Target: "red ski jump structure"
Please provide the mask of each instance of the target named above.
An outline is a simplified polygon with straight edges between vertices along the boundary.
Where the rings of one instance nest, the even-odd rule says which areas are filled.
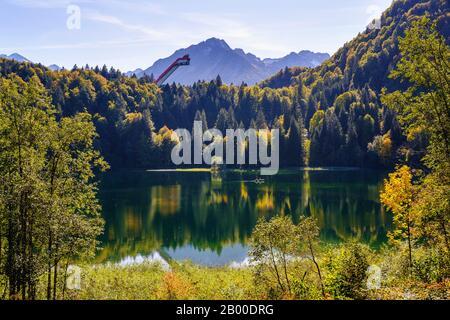
[[[189,55],[185,55],[182,57],[177,59],[159,76],[155,82],[158,86],[160,86],[181,66],[186,66],[190,65],[190,59]]]

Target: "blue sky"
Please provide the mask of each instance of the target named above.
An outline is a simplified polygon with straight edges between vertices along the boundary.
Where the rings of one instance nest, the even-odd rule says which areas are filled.
[[[308,50],[332,53],[363,30],[373,16],[378,15],[390,5],[392,0],[221,0],[71,0],[0,0],[0,53],[10,54],[17,52],[36,62],[71,67],[75,64],[106,65],[120,68],[123,72],[140,67],[149,67],[156,59],[168,56],[175,50],[214,37],[224,39],[233,48],[241,48],[262,58],[283,56],[293,51]],[[80,28],[67,28],[67,21],[74,16],[67,13],[68,5],[76,5],[80,10]]]

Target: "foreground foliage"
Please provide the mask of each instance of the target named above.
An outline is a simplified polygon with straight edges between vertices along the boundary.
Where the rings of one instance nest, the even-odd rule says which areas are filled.
[[[15,75],[5,78],[0,78],[0,174],[2,181],[0,188],[0,275],[7,290],[0,293],[2,298],[35,299],[38,294],[38,288],[46,273],[46,299],[56,298],[59,275],[70,260],[81,258],[94,252],[96,247],[96,239],[101,232],[103,226],[97,201],[95,185],[91,181],[94,176],[94,167],[106,168],[105,163],[93,146],[93,142],[96,134],[90,115],[82,113],[56,121],[55,110],[51,104],[49,98],[37,77],[32,77],[28,83]]]
[[[323,247],[317,257],[323,273],[326,295],[322,294],[319,280],[310,261],[302,260],[292,261],[287,264],[288,275],[291,281],[291,292],[279,295],[279,285],[268,269],[265,274],[267,281],[264,286],[254,278],[255,267],[244,265],[240,267],[208,267],[198,266],[188,262],[171,264],[169,271],[158,264],[148,263],[124,266],[112,264],[82,266],[81,283],[80,290],[58,290],[57,299],[80,300],[180,300],[186,299],[193,300],[292,299],[310,300],[363,299],[450,299],[450,281],[434,282],[423,281],[418,273],[412,278],[407,271],[408,259],[406,250],[401,254],[395,249],[386,249],[375,253],[363,245],[350,242],[336,247]],[[375,264],[381,268],[381,287],[374,289],[367,286],[368,275],[366,266]],[[424,252],[421,262],[426,263],[428,252]],[[45,288],[37,298],[45,299]]]

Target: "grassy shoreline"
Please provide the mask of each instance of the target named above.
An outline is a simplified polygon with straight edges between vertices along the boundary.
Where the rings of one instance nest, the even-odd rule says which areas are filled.
[[[196,265],[189,262],[171,264],[170,271],[163,267],[158,263],[146,263],[124,266],[115,264],[89,265],[82,267],[81,290],[68,290],[64,299],[87,300],[228,300],[255,299],[259,298],[250,294],[253,287],[252,274],[250,268],[234,269],[227,267],[205,267]]]
[[[382,273],[380,288],[368,289],[366,269],[362,270],[353,258],[343,257],[350,246],[346,244],[327,249],[321,252],[319,263],[323,271],[326,295],[321,294],[317,275],[307,259],[294,259],[288,266],[288,272],[292,282],[292,289],[290,293],[281,293],[276,291],[276,282],[270,273],[258,274],[253,266],[244,266],[237,268],[229,266],[210,267],[197,265],[191,262],[171,262],[169,269],[157,262],[148,262],[123,266],[118,264],[105,264],[97,265],[87,264],[82,266],[81,290],[66,290],[65,296],[60,299],[81,300],[272,300],[336,300],[340,299],[393,300],[433,300],[450,299],[450,279],[436,280],[426,280],[417,275],[409,275],[405,266],[407,262],[406,250],[387,248],[376,251],[368,250],[367,263],[371,266],[379,266]],[[419,251],[416,254],[417,264],[423,268],[431,252]],[[342,288],[352,287],[358,289],[352,289],[355,295],[342,295]],[[344,279],[359,279],[363,279],[358,283],[346,283]],[[339,262],[343,262],[345,269],[339,270]]]
[[[220,266],[210,267],[197,265],[188,261],[183,262],[171,261],[168,268],[159,262],[146,262],[139,264],[122,265],[114,263],[95,264],[91,263],[77,264],[81,269],[80,289],[70,289],[66,287],[63,278],[59,279],[56,299],[61,300],[348,300],[352,299],[363,300],[450,300],[450,278],[437,281],[420,279],[417,275],[411,276],[405,273],[406,251],[386,248],[380,251],[371,251],[367,257],[367,262],[372,266],[379,266],[382,272],[382,279],[380,287],[376,289],[368,289],[366,285],[367,277],[363,276],[363,280],[359,284],[342,282],[343,276],[353,280],[359,277],[354,271],[359,269],[358,265],[345,258],[346,269],[336,273],[337,262],[346,245],[334,247],[322,252],[319,262],[323,271],[326,295],[321,294],[318,278],[307,259],[294,259],[288,266],[288,272],[292,282],[292,289],[290,293],[276,291],[277,284],[270,272],[263,274],[255,273],[255,268],[251,266],[244,266],[237,268],[229,266]],[[357,294],[353,296],[340,294],[336,288],[357,286]],[[37,300],[45,300],[45,281],[43,277],[37,287]],[[423,267],[429,252],[416,252],[417,263]],[[6,279],[0,278],[0,292],[6,292],[4,285]]]

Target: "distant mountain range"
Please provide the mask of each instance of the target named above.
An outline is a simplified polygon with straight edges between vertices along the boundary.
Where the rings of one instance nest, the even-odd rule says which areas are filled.
[[[14,53],[9,55],[4,54],[0,54],[0,58],[2,58],[14,60],[20,62],[32,62],[18,53]]]
[[[17,53],[15,53],[8,55],[4,54],[0,54],[0,58],[2,58],[14,60],[20,62],[28,62],[32,63],[32,61],[21,55]],[[55,64],[53,64],[47,67],[53,71],[58,71],[62,68]]]
[[[174,60],[188,53],[191,58],[191,66],[181,68],[168,79],[168,82],[174,82],[187,85],[191,85],[199,80],[204,80],[208,81],[214,79],[219,75],[224,83],[231,84],[239,84],[243,82],[252,85],[262,81],[274,75],[279,71],[287,67],[315,67],[319,65],[324,61],[330,58],[329,53],[316,53],[309,51],[301,51],[297,53],[293,52],[281,58],[275,59],[261,59],[253,54],[244,52],[242,49],[233,49],[223,40],[215,38],[210,39],[184,49],[177,50],[171,56],[157,61],[150,67],[146,69],[137,69],[124,74],[128,76],[136,75],[138,77],[154,75],[156,79]],[[19,62],[33,62],[18,53],[14,53],[10,55],[0,54],[0,58],[5,58],[15,60]],[[47,67],[54,71],[58,71],[62,69],[57,65],[53,64]]]
[[[135,75],[140,78],[145,75],[157,77],[176,59],[188,53],[191,58],[191,66],[181,68],[169,78],[168,82],[173,82],[190,85],[199,80],[210,80],[214,79],[219,75],[224,83],[229,83],[239,84],[244,82],[250,85],[255,84],[273,75],[286,67],[316,67],[331,56],[327,53],[316,53],[309,51],[301,51],[298,53],[293,52],[284,57],[276,59],[261,59],[250,53],[246,53],[241,49],[233,49],[223,40],[215,38],[211,38],[198,44],[182,49],[175,51],[171,56],[157,61],[150,67],[144,70],[139,69],[125,73],[129,76]]]

